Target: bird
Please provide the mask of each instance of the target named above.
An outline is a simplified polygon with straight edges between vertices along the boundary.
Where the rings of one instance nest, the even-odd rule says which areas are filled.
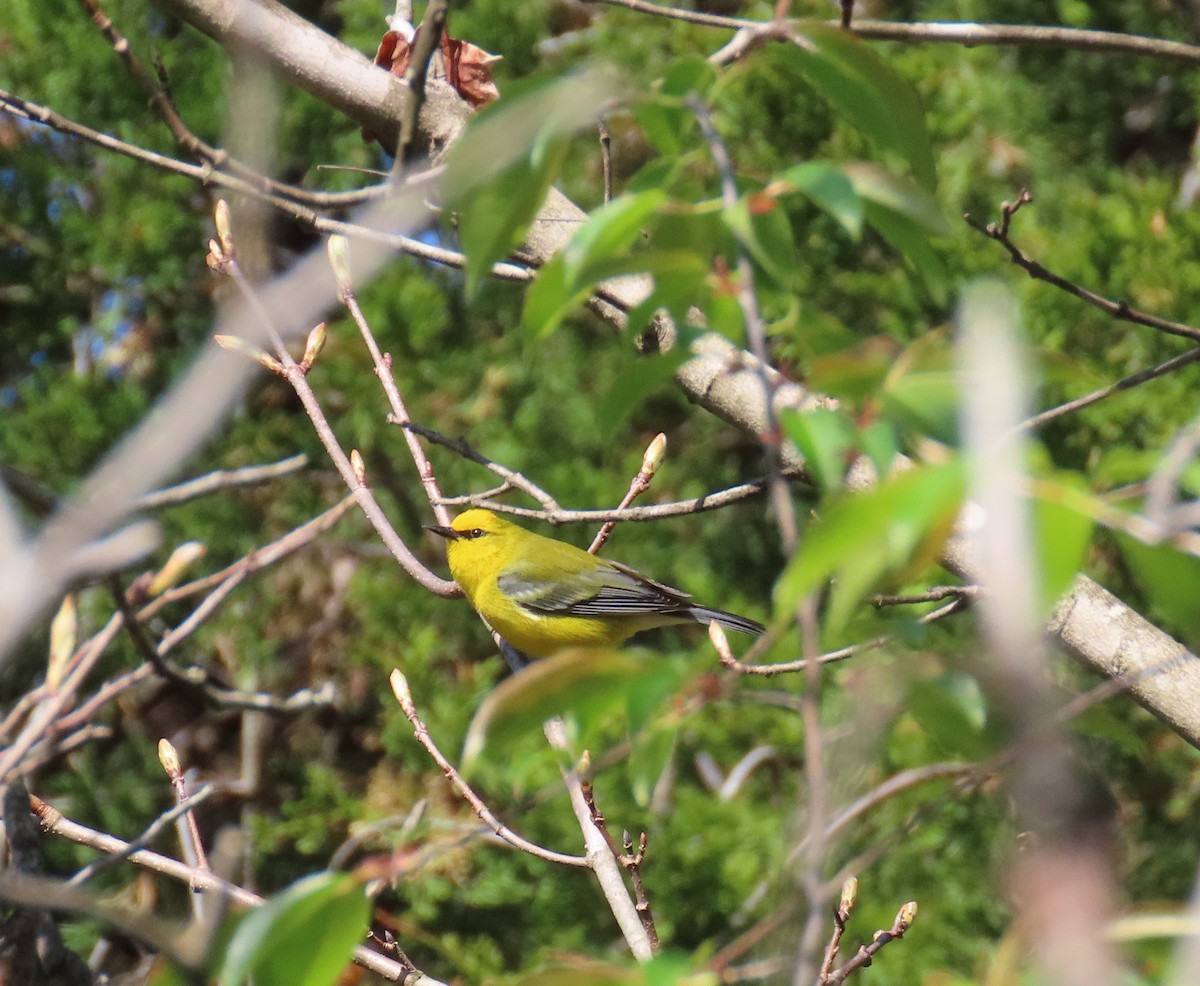
[[[455,517],[450,526],[426,526],[430,531],[446,539],[450,572],[475,610],[507,643],[531,658],[543,658],[566,648],[616,646],[642,630],[676,624],[716,622],[727,629],[760,635],[766,628],[754,620],[721,610],[694,604],[687,593],[650,579],[625,565],[595,556],[568,543],[531,532],[484,508],[472,508]]]

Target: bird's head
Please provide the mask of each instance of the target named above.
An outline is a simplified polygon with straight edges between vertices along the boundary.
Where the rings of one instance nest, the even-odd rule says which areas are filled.
[[[488,511],[477,508],[461,513],[450,522],[450,527],[429,527],[425,529],[446,538],[446,559],[450,564],[450,570],[459,583],[469,582],[498,567],[510,555],[516,544],[515,534],[521,534],[521,529]]]
[[[457,516],[449,526],[428,526],[428,530],[439,535],[447,540],[447,556],[453,576],[470,596],[475,584],[486,578],[489,573],[494,576],[516,548],[517,542],[513,536],[523,530],[486,509],[472,508]]]
[[[496,541],[502,540],[504,535],[514,529],[514,525],[508,523],[489,510],[478,508],[468,510],[454,518],[449,527],[428,525],[426,529],[443,537],[453,544],[457,542],[485,539]]]

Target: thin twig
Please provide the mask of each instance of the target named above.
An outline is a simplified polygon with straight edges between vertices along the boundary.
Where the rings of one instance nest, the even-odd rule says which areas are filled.
[[[647,835],[642,832],[636,854],[628,831],[623,831],[622,846],[618,847],[609,830],[605,817],[596,802],[594,788],[590,780],[581,778],[580,785],[583,796],[590,812],[591,820],[603,837],[611,854],[629,874],[634,893],[634,904],[653,953],[657,954],[660,949],[660,941],[654,921],[652,911],[641,880],[640,868],[645,856],[647,845]]]
[[[513,847],[549,862],[570,866],[587,868],[590,864],[587,858],[559,853],[537,845],[523,838],[502,823],[465,781],[433,741],[413,702],[406,680],[400,670],[393,670],[390,677],[392,689],[398,703],[412,726],[415,737],[441,769],[449,782],[483,822],[500,838]]]
[[[1200,346],[1146,369],[1136,372],[1089,393],[1034,415],[1019,426],[1021,431],[1033,431],[1058,418],[1095,404],[1109,397],[1175,371],[1200,360]]]
[[[129,844],[122,840],[82,825],[69,819],[48,803],[30,795],[31,808],[45,831],[80,845],[85,845],[108,854],[125,854],[131,863],[222,896],[236,903],[251,907],[261,906],[265,899],[208,871],[200,871],[177,860],[146,849],[134,849],[126,854]],[[381,975],[391,981],[405,982],[410,970],[394,960],[360,946],[355,950],[354,959],[356,963]],[[447,986],[439,981],[421,973],[418,986]]]
[[[35,743],[41,740],[48,730],[61,731],[63,727],[60,717],[64,709],[72,702],[85,677],[95,665],[119,631],[122,621],[118,614],[113,616],[102,631],[91,638],[77,650],[74,665],[63,677],[57,687],[49,687],[41,700],[30,714],[17,738],[0,756],[0,781],[5,780],[22,766],[22,761]]]
[[[856,19],[851,28],[857,36],[867,40],[898,41],[913,43],[947,43],[969,47],[992,46],[1042,47],[1102,53],[1113,53],[1200,65],[1200,46],[1124,33],[1051,26],[939,22],[915,23]],[[638,0],[584,0],[623,8],[650,15],[726,30],[755,29],[769,22],[711,14]],[[840,26],[840,20],[827,22],[833,26]],[[790,22],[801,29],[802,22]]]
[[[833,914],[834,925],[817,978],[817,986],[824,986],[829,980],[831,970],[840,948],[840,944],[846,925],[857,899],[858,883],[857,878],[851,877],[844,882],[839,903]]]
[[[181,816],[218,793],[219,789],[216,784],[206,784],[184,800],[177,803],[159,816],[137,837],[126,844],[124,849],[119,852],[99,858],[81,869],[66,882],[70,885],[81,885],[99,873],[125,860],[132,854],[146,847],[167,827],[172,824]]]
[[[465,256],[460,252],[441,247],[398,233],[392,233],[326,217],[303,204],[283,195],[266,192],[249,181],[214,170],[207,166],[190,164],[138,147],[77,123],[45,107],[0,89],[0,110],[31,120],[150,165],[188,178],[202,185],[220,187],[255,200],[266,202],[307,228],[322,234],[338,234],[379,243],[417,258],[458,269],[465,267]],[[504,262],[492,265],[491,275],[497,279],[526,284],[536,272],[526,267]],[[406,189],[435,181],[439,173],[432,170],[412,177],[405,184]],[[392,194],[394,187],[371,192],[370,199]]]
[[[783,468],[783,437],[775,407],[773,378],[768,368],[771,362],[764,321],[758,302],[753,264],[747,248],[739,241],[736,247],[736,297],[743,319],[747,341],[759,372],[764,399],[765,426],[760,438],[767,463],[768,494],[786,557],[795,553],[798,539],[798,522]],[[805,774],[809,796],[809,819],[815,833],[823,831],[826,796],[826,782],[820,713],[821,662],[815,659],[818,653],[815,597],[797,604],[796,621],[801,633],[805,680],[802,714],[805,731]],[[732,159],[707,107],[700,99],[690,98],[688,102],[719,173],[722,203],[728,211],[737,207],[738,195]],[[815,923],[824,847],[814,842],[803,880],[809,899],[809,917],[801,941],[801,956],[805,955],[819,928]]]
[[[433,430],[409,420],[393,422],[435,444],[451,450],[462,457],[483,466],[501,478],[513,487],[520,490],[542,505],[545,510],[556,512],[561,509],[551,495],[521,474],[491,460],[475,449],[463,439],[450,439]]]
[[[189,810],[181,813],[176,821],[180,844],[184,858],[196,871],[203,872],[211,871],[194,812]],[[187,781],[177,753],[173,745],[166,739],[161,739],[158,745],[159,759],[176,794],[177,804],[182,805],[188,801]],[[192,904],[197,920],[205,917],[204,904],[197,887],[193,886]]]
[[[280,196],[315,207],[345,207],[361,203],[387,193],[387,185],[346,193],[324,193],[277,181],[233,157],[226,151],[206,143],[189,128],[182,118],[168,88],[165,71],[160,61],[155,63],[157,81],[152,78],[137,58],[129,41],[116,29],[115,24],[95,0],[79,0],[80,4],[123,62],[128,73],[147,95],[150,107],[168,128],[182,152],[213,170],[228,169],[266,193]]]
[[[923,593],[910,595],[879,595],[872,597],[871,604],[877,608],[905,605],[915,605],[943,600],[948,598],[959,599],[974,599],[979,593],[981,587],[974,585],[947,585],[932,588]]]
[[[1023,189],[1015,202],[1004,202],[1001,207],[1001,221],[984,224],[968,214],[964,214],[963,220],[974,229],[1000,244],[1009,254],[1010,260],[1034,279],[1046,282],[1104,312],[1116,320],[1145,326],[1162,332],[1196,341],[1200,340],[1200,328],[1152,315],[1132,308],[1124,301],[1115,301],[1083,287],[1051,271],[1040,263],[1028,257],[1010,238],[1011,222],[1020,209],[1034,200],[1029,189]]]
[[[613,189],[611,138],[606,119],[601,115],[597,120],[598,138],[601,151],[602,178],[603,184],[603,200],[606,205],[612,201]]]
[[[357,300],[341,244],[331,238],[329,247],[331,260],[339,286],[339,298],[347,308],[359,330],[373,362],[374,369],[391,407],[390,420],[405,426],[412,422],[395,380],[390,353],[381,352],[373,332]],[[403,427],[403,432],[412,459],[439,524],[448,525],[450,520],[433,467],[413,428]]]
[[[425,100],[425,83],[430,61],[439,47],[448,14],[449,5],[448,0],[429,0],[420,24],[416,29],[408,62],[401,80],[408,87],[410,98],[406,101],[401,121],[400,135],[396,153],[396,166],[393,174],[397,179],[402,175],[404,167],[412,153],[420,110]]]
[[[444,504],[456,506],[482,506],[494,511],[528,519],[543,521],[555,525],[604,523],[610,521],[622,522],[626,521],[643,522],[699,513],[723,508],[731,504],[763,494],[767,487],[767,480],[763,478],[682,501],[675,501],[638,507],[586,509],[537,509],[514,506],[494,499],[517,488],[514,484],[506,483],[494,489],[469,495],[443,498]]]
[[[661,464],[666,452],[666,434],[659,433],[651,443],[644,454],[640,469],[631,482],[617,509],[621,510],[629,507],[632,502],[649,488],[653,478]],[[611,519],[604,522],[587,551],[596,555],[606,542],[614,529],[617,521]]]
[[[395,559],[413,580],[435,595],[450,598],[460,596],[462,592],[454,581],[440,578],[420,561],[392,526],[366,482],[342,448],[307,379],[307,372],[293,359],[256,290],[242,271],[235,254],[230,234],[226,231],[220,245],[224,254],[221,268],[232,277],[246,300],[254,310],[273,345],[283,375],[298,396],[324,448],[359,506]]]
[[[837,986],[845,981],[852,972],[871,964],[875,955],[890,942],[901,939],[911,927],[915,919],[917,908],[917,902],[913,901],[904,905],[898,913],[891,929],[877,931],[870,945],[861,945],[855,956],[842,966],[827,975],[822,982],[822,986]]]
[[[735,659],[730,651],[717,651],[721,664],[726,668],[739,674],[762,676],[766,677],[803,671],[811,659],[805,658],[794,661],[766,664],[748,664]],[[821,664],[835,663],[886,645],[894,639],[891,635],[885,635],[818,655],[812,659]],[[960,597],[942,607],[921,616],[917,622],[926,625],[947,617],[963,609],[965,601]]]
[[[230,470],[217,470],[184,482],[147,493],[136,502],[139,509],[156,509],[179,504],[226,489],[262,484],[304,469],[308,464],[308,457],[302,453],[268,464],[242,467]]]
[[[599,827],[593,822],[584,792],[579,770],[562,768],[561,773],[577,821],[583,834],[586,848],[586,863],[594,872],[603,894],[628,946],[636,961],[643,964],[654,958],[651,943],[635,904],[629,895],[622,876],[617,854],[613,852]],[[552,748],[562,753],[568,752],[565,731],[562,719],[552,719],[545,724],[546,736]]]

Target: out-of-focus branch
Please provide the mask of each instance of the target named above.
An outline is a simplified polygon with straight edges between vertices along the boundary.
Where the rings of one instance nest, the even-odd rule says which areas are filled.
[[[272,2],[238,3],[233,0],[158,0],[159,5],[226,44],[252,44],[277,75],[313,94],[379,133],[397,134],[402,84],[366,60]],[[1129,676],[1133,697],[1200,747],[1200,659],[1163,664],[1164,650],[1186,655],[1186,650],[1088,579],[1081,577],[1059,608],[1049,628],[1060,644],[1098,674],[1112,675],[1115,665]],[[767,404],[804,410],[826,400],[781,377],[766,396],[757,360],[711,333],[692,345],[692,357],[676,373],[676,381],[688,398],[746,433],[761,434],[769,419]],[[1097,32],[1076,32],[1063,29],[1009,28],[968,25],[916,25],[909,28],[888,23],[855,21],[859,36],[967,44],[1006,43],[1077,46],[1093,52],[1121,52],[1200,63],[1200,47]],[[553,188],[524,247],[531,257],[543,262],[562,247],[586,214]],[[618,285],[606,285],[606,294],[621,303],[595,302],[592,308],[613,325],[624,326],[624,311],[646,298],[647,280],[627,277]],[[966,542],[953,544],[948,566],[968,579],[975,579]],[[801,468],[803,463],[794,449],[784,446],[784,468]],[[735,29],[752,25],[736,21],[712,24]],[[460,124],[466,113],[465,105],[449,92],[445,96],[460,103]],[[431,107],[428,103],[420,121],[423,128]],[[649,13],[671,13],[647,4]]]
[[[441,769],[449,782],[471,807],[478,817],[501,839],[513,847],[549,862],[570,866],[586,867],[590,865],[588,858],[569,855],[546,849],[523,838],[503,824],[465,781],[433,741],[413,702],[407,681],[399,670],[393,670],[390,680],[394,695],[403,712],[412,725],[415,737]]]
[[[309,462],[306,455],[298,454],[271,464],[244,467],[230,470],[217,470],[196,478],[146,494],[138,500],[137,506],[143,509],[155,509],[175,505],[216,492],[231,488],[261,484],[303,470]]]
[[[911,43],[947,43],[969,47],[992,46],[1044,47],[1126,55],[1195,64],[1200,64],[1200,46],[1124,33],[1051,26],[935,22],[915,23],[855,19],[851,26],[852,33],[867,40],[903,41]],[[760,29],[772,23],[693,11],[640,0],[584,0],[623,8],[650,15],[711,27],[731,30]],[[841,26],[841,21],[829,21],[831,25]]]
[[[211,871],[190,867],[179,861],[145,849],[130,850],[129,843],[72,821],[46,802],[35,796],[30,796],[31,808],[46,831],[78,844],[88,846],[105,853],[126,855],[131,863],[205,890],[224,895],[232,902],[250,907],[261,906],[266,899],[223,879]],[[389,981],[417,983],[421,986],[447,986],[439,981],[421,973],[416,974],[419,978],[410,981],[411,970],[395,960],[360,946],[354,952],[356,963],[379,974]]]

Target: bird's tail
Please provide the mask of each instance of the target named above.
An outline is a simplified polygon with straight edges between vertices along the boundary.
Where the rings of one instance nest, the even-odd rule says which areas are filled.
[[[705,607],[693,606],[688,611],[690,616],[698,622],[707,625],[710,621],[715,621],[724,628],[754,635],[762,634],[766,628],[761,624],[753,620],[725,611]]]

